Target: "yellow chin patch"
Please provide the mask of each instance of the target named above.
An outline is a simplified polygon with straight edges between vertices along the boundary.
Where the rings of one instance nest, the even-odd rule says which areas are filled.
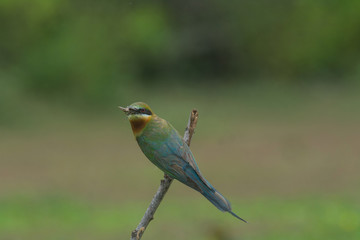
[[[128,117],[134,134],[135,136],[141,133],[141,132],[149,121],[151,120],[151,115],[131,115]]]

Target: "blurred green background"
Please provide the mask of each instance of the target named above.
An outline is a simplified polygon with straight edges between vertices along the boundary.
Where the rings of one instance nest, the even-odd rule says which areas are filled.
[[[229,215],[220,212],[198,193],[175,181],[142,239],[189,239],[212,240],[263,239],[360,239],[360,147],[360,2],[356,0],[338,1],[283,0],[233,1],[167,1],[1,0],[0,8],[0,239],[8,240],[29,239],[127,239],[140,220],[158,186],[163,174],[142,155],[133,137],[126,116],[117,109],[117,105],[125,106],[137,101],[147,102],[157,114],[171,122],[182,134],[192,107],[199,109],[200,119],[191,145],[201,171],[212,184],[232,202],[234,212],[251,223],[246,225]]]

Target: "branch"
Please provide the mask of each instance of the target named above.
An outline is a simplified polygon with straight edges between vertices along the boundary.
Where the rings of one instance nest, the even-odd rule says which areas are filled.
[[[161,181],[160,185],[149,206],[139,224],[136,229],[132,232],[131,236],[131,240],[139,240],[142,236],[148,225],[153,218],[156,211],[165,195],[169,188],[173,180],[173,179],[165,174],[163,179]],[[193,136],[197,122],[198,118],[198,111],[195,109],[193,109],[190,115],[189,119],[188,124],[185,131],[184,138],[183,138],[187,145],[190,146],[192,136]]]

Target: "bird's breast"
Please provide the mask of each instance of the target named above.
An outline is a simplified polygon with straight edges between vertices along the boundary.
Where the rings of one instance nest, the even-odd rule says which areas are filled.
[[[150,120],[151,118],[151,116],[145,117],[144,115],[143,117],[139,117],[131,119],[129,119],[134,135],[139,135],[141,132],[145,127]]]

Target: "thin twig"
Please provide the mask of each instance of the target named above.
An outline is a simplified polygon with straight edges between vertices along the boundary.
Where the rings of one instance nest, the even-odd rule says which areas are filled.
[[[156,211],[165,195],[169,188],[173,180],[173,179],[165,174],[163,179],[161,181],[160,185],[149,206],[139,224],[136,229],[132,232],[131,236],[131,240],[139,240],[142,236],[148,225],[153,218]],[[192,136],[194,133],[198,118],[198,111],[195,109],[193,109],[190,115],[187,127],[185,131],[184,138],[183,138],[189,147],[190,145]]]

